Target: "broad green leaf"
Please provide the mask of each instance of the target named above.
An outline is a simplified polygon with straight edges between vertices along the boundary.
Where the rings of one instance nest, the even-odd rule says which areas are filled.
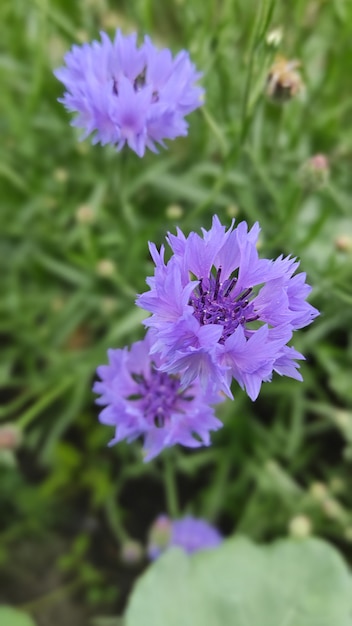
[[[138,583],[131,597],[126,614],[126,626],[252,626],[352,626],[352,579],[346,566],[337,551],[325,542],[315,539],[298,541],[286,539],[269,546],[258,546],[245,539],[228,539],[218,549],[200,552],[190,557],[177,549],[171,550],[150,567]]]
[[[1,626],[35,626],[35,623],[30,616],[23,612],[12,607],[8,606],[0,606],[0,622]]]

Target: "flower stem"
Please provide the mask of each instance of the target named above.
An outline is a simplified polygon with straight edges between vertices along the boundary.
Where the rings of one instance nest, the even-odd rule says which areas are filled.
[[[164,456],[164,486],[168,512],[171,518],[176,519],[179,515],[179,507],[177,489],[174,468],[171,456],[166,452]]]
[[[105,502],[105,512],[108,523],[110,528],[118,542],[122,544],[129,538],[121,522],[119,511],[119,509],[116,503],[116,498],[115,494],[108,497]]]

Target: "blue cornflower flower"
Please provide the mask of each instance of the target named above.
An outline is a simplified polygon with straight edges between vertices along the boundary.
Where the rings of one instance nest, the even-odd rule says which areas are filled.
[[[200,550],[215,548],[224,540],[220,532],[205,520],[188,515],[183,518],[173,520],[165,515],[160,515],[154,522],[150,530],[147,551],[148,555],[151,560],[155,560],[166,550],[172,547],[181,547],[186,553],[191,554]]]
[[[299,265],[293,258],[280,256],[274,261],[258,258],[256,243],[260,229],[257,222],[250,231],[244,221],[234,228],[234,220],[228,231],[214,215],[211,230],[203,230],[203,238],[192,231],[187,238],[178,228],[176,236],[169,233],[167,240],[173,253],[168,263],[164,261],[164,245],[159,252],[154,244],[150,244],[150,251],[156,267],[154,275],[146,280],[151,290],[138,297],[137,304],[153,314],[144,324],[153,329],[152,354],[160,353],[163,361],[161,370],[170,374],[181,373],[181,385],[189,386],[196,377],[200,378],[204,387],[215,386],[232,398],[230,386],[233,377],[252,399],[256,399],[263,381],[270,381],[274,372],[302,380],[295,359],[305,358],[292,347],[287,346],[294,331],[311,323],[319,312],[305,300],[311,289],[306,283],[304,273],[293,275]]]
[[[162,449],[178,444],[193,448],[210,444],[209,431],[219,429],[223,424],[215,417],[213,408],[208,404],[222,401],[220,394],[205,392],[197,381],[181,389],[179,375],[171,375],[160,371],[161,360],[159,355],[150,356],[151,342],[150,330],[143,341],[136,342],[129,348],[108,350],[109,364],[98,367],[97,372],[101,380],[94,383],[93,391],[101,396],[95,402],[106,407],[100,413],[100,422],[116,427],[115,436],[108,445],[112,445],[124,439],[130,442],[142,435],[144,439],[145,462],[159,454]]]
[[[195,84],[202,74],[197,72],[186,51],[182,51],[174,58],[168,49],[158,50],[147,36],[139,49],[137,45],[137,34],[132,34],[124,37],[118,29],[113,43],[105,33],[101,32],[101,42],[94,41],[90,44],[86,43],[81,46],[74,45],[64,58],[66,65],[56,70],[54,74],[64,85],[67,90],[61,100],[68,111],[78,113],[72,124],[85,130],[83,138],[94,132],[93,143],[114,144],[119,152],[126,144],[142,158],[147,148],[157,153],[156,142],[164,146],[163,140],[187,135],[188,125],[183,117],[202,105],[204,89]]]

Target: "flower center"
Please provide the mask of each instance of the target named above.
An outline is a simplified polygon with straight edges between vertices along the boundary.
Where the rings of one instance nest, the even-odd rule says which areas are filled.
[[[135,79],[133,83],[133,87],[135,92],[139,92],[145,87],[146,83],[146,78],[147,66],[145,66],[142,71]],[[113,91],[114,95],[119,96],[118,82],[116,78],[113,78]],[[155,103],[159,101],[159,94],[157,90],[152,91],[151,102]]]
[[[215,276],[211,273],[207,279],[201,278],[199,284],[192,294],[189,303],[194,308],[194,315],[201,325],[212,324],[223,325],[223,332],[218,343],[224,343],[228,337],[232,335],[240,324],[245,328],[248,323],[257,320],[259,316],[255,314],[253,305],[247,297],[252,293],[252,288],[248,288],[240,294],[234,297],[232,293],[236,285],[237,281],[236,277],[231,278],[221,281],[221,274],[222,268],[219,267]]]
[[[131,400],[139,400],[141,408],[148,423],[152,424],[158,428],[162,428],[167,424],[173,412],[185,412],[182,406],[182,401],[189,401],[194,399],[190,396],[185,395],[189,389],[184,391],[180,391],[180,381],[178,377],[169,375],[163,372],[159,372],[152,365],[151,370],[151,375],[146,379],[142,374],[132,374],[132,377],[137,384],[138,389],[136,394],[129,398]]]

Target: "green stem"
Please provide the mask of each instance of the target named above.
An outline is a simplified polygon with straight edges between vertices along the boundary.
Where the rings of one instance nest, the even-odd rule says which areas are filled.
[[[115,536],[119,543],[125,543],[129,538],[127,533],[123,527],[121,521],[117,505],[116,504],[116,494],[113,494],[107,498],[105,504],[105,511],[108,523],[111,530]]]
[[[247,134],[250,122],[251,114],[249,102],[252,83],[255,57],[258,45],[260,44],[264,37],[270,23],[276,0],[262,0],[253,29],[250,43],[248,69],[247,73],[241,110],[241,122],[240,147],[244,144]]]
[[[25,412],[17,422],[18,426],[23,429],[28,426],[30,422],[36,418],[42,410],[48,406],[68,388],[72,385],[72,376],[65,379],[57,386],[50,390]]]
[[[164,472],[163,476],[164,480],[164,486],[167,505],[167,509],[170,516],[174,519],[179,516],[179,507],[177,489],[174,468],[171,456],[165,451],[164,458]]]

